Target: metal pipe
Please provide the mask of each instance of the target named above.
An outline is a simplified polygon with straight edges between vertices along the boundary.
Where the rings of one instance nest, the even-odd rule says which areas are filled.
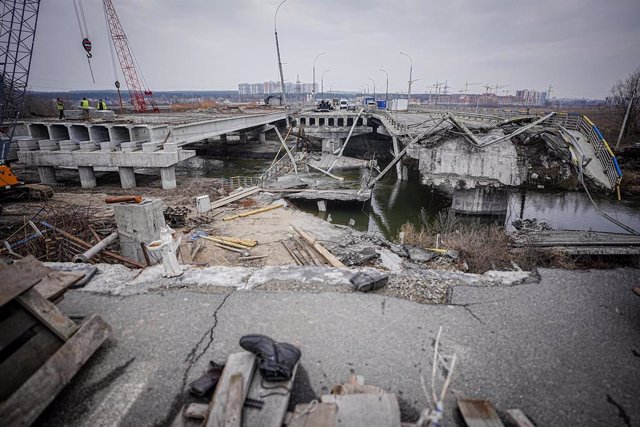
[[[117,231],[110,234],[110,235],[93,246],[85,252],[81,254],[77,255],[73,258],[73,262],[78,263],[86,263],[92,258],[103,250],[110,244],[116,241],[119,236]]]

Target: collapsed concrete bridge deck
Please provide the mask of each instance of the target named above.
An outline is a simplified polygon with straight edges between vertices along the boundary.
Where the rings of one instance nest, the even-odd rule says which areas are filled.
[[[158,168],[161,172],[162,188],[167,189],[176,188],[175,165],[181,161],[195,156],[195,151],[182,148],[187,144],[217,137],[224,141],[229,133],[239,132],[241,138],[246,139],[248,132],[256,133],[260,141],[264,141],[266,131],[272,128],[271,124],[286,120],[286,112],[252,114],[204,119],[197,115],[164,114],[155,116],[137,116],[114,122],[104,120],[90,121],[30,121],[19,124],[16,130],[17,154],[19,160],[28,165],[37,166],[41,182],[47,184],[56,184],[55,167],[77,167],[82,187],[89,188],[96,186],[95,167],[118,168],[123,189],[136,187],[134,168]]]

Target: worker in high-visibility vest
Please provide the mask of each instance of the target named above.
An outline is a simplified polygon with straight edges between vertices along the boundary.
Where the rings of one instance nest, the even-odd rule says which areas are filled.
[[[85,98],[87,97],[83,97],[83,98],[81,101],[80,105],[84,112],[85,119],[89,120],[89,101]]]
[[[59,112],[59,120],[61,120],[65,118],[64,115],[64,104],[62,100],[58,97],[56,100],[56,106]]]
[[[106,103],[106,102],[101,99],[100,98],[97,104],[97,109],[100,110],[106,110],[108,109]]]

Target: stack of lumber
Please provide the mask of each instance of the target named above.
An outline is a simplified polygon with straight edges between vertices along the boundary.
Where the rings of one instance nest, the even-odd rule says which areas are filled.
[[[294,260],[299,265],[323,265],[327,264],[334,267],[343,268],[347,267],[342,262],[329,251],[314,237],[299,227],[293,226],[292,228],[300,237],[295,236],[288,241],[282,239],[282,244]]]
[[[110,334],[110,327],[99,316],[93,315],[79,325],[64,315],[52,301],[60,301],[67,288],[84,277],[84,272],[59,272],[47,267],[30,255],[9,266],[0,265],[2,280],[0,284],[0,379],[0,419],[5,426],[31,425]]]

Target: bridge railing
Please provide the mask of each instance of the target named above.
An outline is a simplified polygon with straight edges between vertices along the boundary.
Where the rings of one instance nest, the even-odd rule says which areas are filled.
[[[582,135],[584,135],[591,144],[609,180],[612,189],[615,189],[619,196],[620,184],[623,175],[618,163],[617,158],[602,134],[595,124],[586,116],[582,115],[578,129]]]

